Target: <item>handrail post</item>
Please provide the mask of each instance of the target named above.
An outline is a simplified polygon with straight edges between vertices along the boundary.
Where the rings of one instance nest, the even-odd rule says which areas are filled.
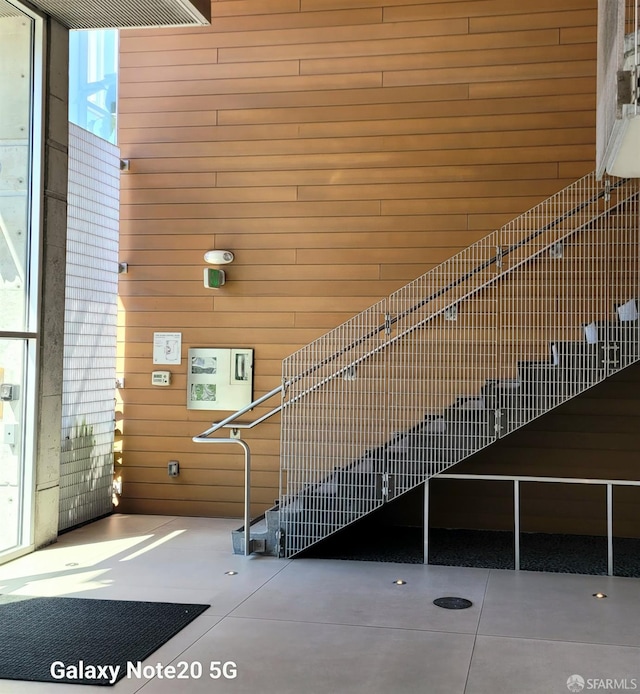
[[[241,439],[229,438],[208,438],[211,434],[223,427],[228,427],[238,418],[258,405],[268,400],[275,395],[284,391],[283,383],[221,421],[216,423],[191,440],[196,443],[234,443],[240,445],[244,452],[244,531],[245,535],[244,556],[249,556],[251,552],[250,526],[251,522],[250,503],[251,499],[250,478],[251,456],[250,449],[247,443]],[[281,404],[246,427],[237,428],[250,428],[283,409]]]
[[[613,577],[614,571],[614,563],[613,530],[613,487],[611,483],[606,483],[606,500],[607,522],[607,557],[608,575]]]
[[[513,480],[514,508],[514,570],[519,571],[521,567],[520,550],[520,487],[518,478]]]
[[[249,556],[251,553],[251,542],[250,531],[251,519],[250,506],[251,498],[250,475],[251,458],[249,446],[242,439],[234,439],[237,443],[241,445],[244,451],[244,527],[245,529],[244,556]]]
[[[206,436],[201,435],[191,438],[194,443],[231,443],[240,445],[243,449],[244,453],[244,527],[245,535],[244,556],[249,556],[251,552],[250,525],[251,521],[250,504],[251,500],[250,477],[251,456],[249,447],[247,443],[241,439],[225,438],[209,438]]]
[[[429,516],[430,518],[429,509],[429,479],[426,479],[423,485],[423,564],[428,565],[429,563]]]

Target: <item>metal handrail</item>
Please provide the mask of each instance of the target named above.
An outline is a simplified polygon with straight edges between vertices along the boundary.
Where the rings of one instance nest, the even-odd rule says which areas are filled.
[[[633,217],[637,214],[640,194],[636,180],[620,179],[599,183],[591,173],[426,274],[289,357],[283,364],[283,382],[291,383],[283,404],[298,403],[290,410],[283,408],[280,514],[284,556],[298,552],[487,445],[637,359],[631,336],[631,314],[622,316],[621,308],[638,300],[634,276],[638,263]],[[341,384],[336,376],[366,359],[367,367],[356,385]],[[543,348],[556,341],[552,371],[547,371]],[[498,392],[511,378],[515,372],[521,393]],[[436,323],[437,331],[419,329],[444,313],[444,320]],[[492,285],[480,302],[468,301]],[[609,347],[620,344],[617,354],[611,357]],[[464,302],[463,310],[443,312]]]
[[[498,248],[495,255],[395,316],[387,316],[385,322],[311,366],[222,420],[217,422],[200,434],[191,439],[196,443],[237,443],[243,447],[245,455],[245,555],[250,554],[251,545],[250,532],[250,451],[247,443],[238,438],[210,438],[212,434],[223,428],[229,428],[234,430],[251,429],[307,395],[319,389],[324,385],[374,354],[384,349],[404,335],[412,332],[446,310],[448,306],[440,309],[421,319],[418,324],[391,338],[368,353],[353,360],[351,364],[339,368],[316,383],[300,392],[292,399],[277,406],[255,420],[248,422],[237,422],[240,417],[276,395],[284,393],[290,385],[317,371],[365,342],[455,288],[493,264],[497,264],[504,258],[570,218],[624,184],[628,179],[619,179],[596,194],[538,228],[516,243],[505,248]],[[522,264],[523,261],[499,273],[493,280],[510,273]],[[452,304],[456,304],[474,294],[478,290],[473,290],[462,297],[458,297]],[[545,249],[538,249],[534,256],[538,255]],[[577,231],[573,229],[565,237]],[[556,238],[551,245],[558,243]]]
[[[283,391],[284,386],[280,385],[219,422],[215,423],[209,428],[197,436],[193,437],[193,441],[197,443],[205,439],[211,434],[224,427],[231,428],[250,428],[270,417],[280,411],[281,406],[279,406],[257,420],[251,423],[239,423],[233,427],[229,425],[244,414]]]
[[[224,419],[220,422],[215,423],[201,434],[192,438],[193,443],[234,443],[243,447],[244,455],[244,555],[248,557],[251,553],[250,525],[251,521],[250,507],[251,495],[250,479],[251,471],[251,452],[248,444],[241,439],[233,438],[210,438],[211,434],[225,427],[238,429],[243,428],[251,428],[280,411],[282,404],[253,422],[237,422],[234,427],[232,423],[239,417],[248,412],[256,406],[268,400],[284,390],[284,386],[280,385]]]
[[[594,196],[576,206],[533,232],[523,239],[507,248],[500,249],[495,255],[459,277],[455,280],[395,316],[391,316],[383,323],[339,350],[328,356],[291,379],[291,384],[317,371],[346,353],[354,349],[418,310],[481,272],[537,238],[609,194],[626,183],[628,179],[620,178],[609,187],[600,191]],[[323,383],[363,360],[360,358],[322,381]],[[443,312],[447,307],[422,320],[421,325],[436,315]],[[514,270],[514,266],[499,274],[502,276]],[[469,296],[456,299],[455,305]],[[551,245],[556,244],[556,239]]]
[[[240,439],[228,438],[217,438],[193,437],[193,441],[197,443],[234,443],[240,445],[244,451],[244,518],[245,538],[244,555],[248,557],[251,553],[250,524],[251,520],[250,513],[250,482],[251,460],[250,448],[246,442]]]
[[[285,391],[293,383],[314,372],[405,318],[483,270],[507,256],[605,196],[625,183],[628,179],[622,178],[590,199],[581,203],[530,234],[525,238],[507,248],[499,249],[498,253],[473,269],[396,316],[389,317],[388,321],[312,366],[234,413],[193,438],[193,442],[202,442],[202,438],[206,437],[222,428],[241,429],[250,429],[276,414],[289,405],[350,369],[382,349],[387,345],[382,345],[329,375],[313,386],[299,394],[292,400],[278,406],[256,420],[249,422],[232,423],[241,416],[276,395]],[[447,310],[449,305],[420,320],[420,323],[392,339],[391,342],[422,325]],[[509,274],[525,261],[502,272],[500,276]],[[475,292],[471,292],[455,300],[454,304],[460,303]],[[540,255],[546,248],[537,250],[534,256]],[[583,227],[579,227],[568,234],[574,233]],[[549,246],[558,243],[556,239]]]
[[[282,385],[285,391],[292,384],[318,370],[369,340],[437,298],[519,249],[553,228],[609,194],[626,183],[629,179],[621,178],[588,200],[581,203],[530,234],[524,239],[506,248],[500,249],[495,255],[419,302],[395,316],[391,316],[383,323],[339,350],[298,374]],[[461,303],[479,292],[484,286],[474,288],[447,305],[422,318],[418,322],[326,376],[301,392],[278,408],[277,412],[294,403],[352,369],[428,323],[448,311],[451,307]],[[551,247],[589,226],[595,220],[604,216],[624,203],[620,203],[596,216],[582,225],[571,230],[559,239],[554,239],[531,255],[497,274],[488,283],[493,283],[512,273],[524,264],[548,251]]]

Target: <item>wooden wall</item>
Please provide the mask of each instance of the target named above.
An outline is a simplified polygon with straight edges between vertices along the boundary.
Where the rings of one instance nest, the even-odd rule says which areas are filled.
[[[122,175],[121,260],[129,263],[129,274],[121,276],[120,374],[126,378],[117,410],[123,450],[118,470],[124,483],[121,511],[239,517],[242,512],[242,457],[237,447],[196,445],[190,441],[217,415],[186,410],[186,363],[174,368],[169,388],[151,388],[153,332],[181,331],[184,357],[189,346],[253,347],[255,351],[255,391],[257,396],[280,384],[280,359],[594,168],[596,0],[539,0],[534,5],[506,0],[224,0],[212,2],[213,27],[121,32],[119,135],[122,157],[131,160],[131,171]],[[279,426],[275,419],[246,434],[254,455],[254,514],[270,505],[278,493]],[[218,291],[202,287],[202,253],[212,248],[233,250],[237,260],[228,267],[228,283]],[[170,480],[165,469],[169,459],[180,460],[181,476]]]

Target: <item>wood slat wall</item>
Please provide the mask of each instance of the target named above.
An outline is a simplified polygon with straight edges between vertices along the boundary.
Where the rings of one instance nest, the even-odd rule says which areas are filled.
[[[279,384],[281,359],[594,168],[596,0],[538,0],[534,6],[509,0],[222,0],[212,2],[213,27],[121,32],[119,139],[123,158],[131,160],[131,171],[122,175],[121,260],[129,263],[129,274],[121,276],[120,373],[125,376],[118,416],[123,435],[120,471],[124,479],[123,511],[240,517],[242,510],[242,457],[234,446],[207,447],[190,442],[217,414],[186,410],[186,363],[174,368],[171,387],[151,388],[153,332],[181,331],[184,355],[189,346],[254,347],[256,396]],[[278,494],[279,424],[276,419],[246,434],[254,455],[254,514],[266,508]],[[226,286],[216,292],[202,287],[203,252],[215,248],[234,251]],[[181,476],[171,480],[165,472],[168,459],[180,460]]]

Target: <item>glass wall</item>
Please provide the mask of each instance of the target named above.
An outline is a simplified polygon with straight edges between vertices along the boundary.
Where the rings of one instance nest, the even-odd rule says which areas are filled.
[[[114,144],[116,143],[118,47],[118,30],[91,30],[89,31],[71,31],[69,37],[69,121]]]
[[[31,506],[33,494],[33,425],[35,406],[35,365],[38,276],[40,147],[41,103],[39,98],[41,79],[41,21],[17,3],[0,0],[0,64],[3,70],[0,85],[0,542],[0,557],[31,543]]]
[[[25,428],[25,410],[24,406],[25,382],[25,341],[16,339],[0,339],[0,378],[3,384],[0,388],[0,416],[2,424],[2,441],[0,445],[0,553],[13,549],[22,544],[24,527],[21,521],[29,501],[24,494],[28,473],[24,465],[25,459],[22,432]]]
[[[27,327],[27,307],[30,209],[30,153],[32,20],[23,15],[3,0],[0,4],[0,64],[2,68],[2,78],[0,82],[0,306],[0,331],[24,331]]]

